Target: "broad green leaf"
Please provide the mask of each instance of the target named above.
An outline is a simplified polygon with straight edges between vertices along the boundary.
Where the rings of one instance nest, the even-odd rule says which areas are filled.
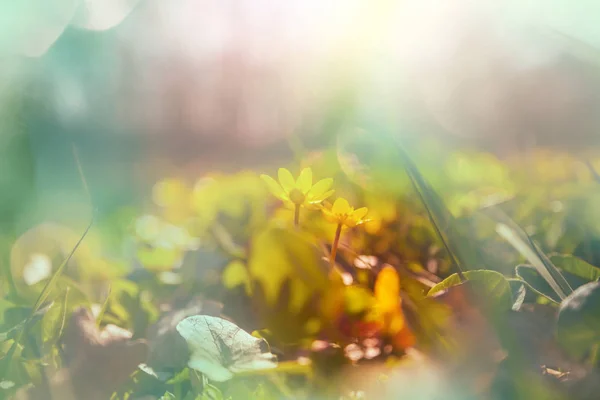
[[[526,265],[520,265],[516,267],[516,275],[522,279],[527,285],[531,289],[536,293],[545,297],[556,303],[560,303],[561,299],[553,289],[549,285],[547,281],[541,276],[536,268],[532,266]]]
[[[150,323],[154,321],[158,316],[157,310],[140,286],[131,281],[122,279],[122,280],[113,281],[111,285],[111,292],[107,302],[108,304],[103,319],[103,323],[108,324],[114,324],[134,332],[140,332],[145,331]]]
[[[174,376],[165,382],[168,384],[173,385],[185,382],[185,381],[189,380],[190,376],[190,371],[188,368],[184,368]]]
[[[269,351],[265,340],[256,338],[243,330],[233,323],[222,318],[203,315],[194,315],[186,318],[177,324],[177,330],[187,343],[190,354],[188,362],[189,368],[200,372],[211,380],[221,382],[229,380],[237,373],[249,373],[266,369],[273,369],[276,365],[276,357]]]
[[[251,284],[250,279],[246,265],[240,260],[234,260],[227,265],[224,269],[222,275],[222,280],[223,284],[227,289],[231,289],[235,288],[239,286],[243,286],[248,294],[252,293],[251,292]]]
[[[296,313],[317,293],[326,289],[327,277],[313,239],[308,235],[299,231],[275,226],[271,226],[258,233],[253,239],[248,267],[251,279],[259,283],[263,290],[266,302],[270,306],[277,305],[282,286],[286,280],[290,282],[290,296],[287,311],[291,313]]]
[[[508,280],[501,274],[495,271],[487,270],[476,270],[474,271],[468,271],[464,273],[465,277],[476,291],[478,295],[485,299],[490,301],[490,305],[499,310],[510,310],[513,304],[511,290]],[[445,290],[463,283],[456,272],[433,287],[429,291],[427,295],[430,296],[441,291]]]
[[[175,395],[170,392],[166,391],[160,398],[160,400],[177,400],[175,396]]]
[[[560,344],[571,354],[575,357],[582,357],[592,346],[600,344],[600,282],[591,282],[578,288],[566,299],[561,304],[559,311],[557,322],[557,338]]]
[[[592,265],[581,259],[571,255],[564,255],[554,254],[549,257],[553,264],[560,269],[583,279],[589,282],[600,279],[600,268]]]

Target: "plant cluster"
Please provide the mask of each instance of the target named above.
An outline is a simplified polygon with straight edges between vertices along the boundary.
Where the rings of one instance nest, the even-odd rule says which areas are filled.
[[[396,143],[379,143],[368,135],[341,140],[335,149],[321,149],[304,155],[289,168],[278,168],[277,179],[250,170],[231,174],[211,173],[193,182],[169,177],[155,184],[148,196],[153,202],[121,215],[108,234],[101,223],[92,222],[81,236],[63,225],[47,223],[34,227],[12,242],[7,269],[3,270],[0,329],[0,389],[5,397],[204,399],[335,399],[456,398],[529,399],[594,398],[597,389],[600,306],[599,232],[595,221],[597,186],[593,157],[587,162],[565,155],[540,151],[526,157],[501,161],[486,153],[436,150],[430,146],[408,152]]]

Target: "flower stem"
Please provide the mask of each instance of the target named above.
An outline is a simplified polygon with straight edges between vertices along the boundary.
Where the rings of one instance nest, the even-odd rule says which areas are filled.
[[[334,240],[332,245],[330,258],[330,262],[331,268],[335,268],[335,262],[339,241],[341,235],[342,225],[340,222],[337,227]]]
[[[295,208],[294,221],[294,225],[297,226],[299,225],[300,207],[300,205],[296,203]]]

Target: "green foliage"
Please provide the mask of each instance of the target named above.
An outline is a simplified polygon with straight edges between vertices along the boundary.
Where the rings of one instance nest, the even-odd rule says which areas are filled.
[[[558,315],[557,326],[557,337],[562,346],[568,351],[576,357],[581,357],[594,346],[600,344],[600,282],[590,282],[577,289],[566,299],[561,304]]]
[[[510,310],[512,306],[513,302],[511,289],[508,280],[501,274],[497,272],[488,270],[465,271],[464,276],[471,285],[477,296],[488,302],[493,309],[498,310]],[[437,293],[464,283],[457,274],[453,274],[431,288],[428,293],[428,297]]]
[[[516,267],[516,272],[517,276],[521,278],[528,286],[531,289],[536,293],[543,296],[556,303],[560,303],[561,299],[545,279],[543,279],[536,268],[532,266],[526,265],[520,265]]]
[[[16,284],[2,283],[9,293],[0,302],[0,339],[1,389],[12,392],[24,386],[52,380],[54,369],[69,367],[68,353],[69,321],[80,305],[99,313],[88,329],[87,343],[101,344],[118,327],[128,330],[112,356],[126,352],[138,337],[147,341],[154,357],[130,375],[126,370],[125,382],[112,397],[128,399],[147,397],[182,400],[272,400],[284,398],[381,398],[377,389],[400,386],[406,376],[415,393],[446,375],[476,382],[463,390],[474,398],[500,398],[488,382],[506,375],[496,359],[495,337],[500,337],[511,374],[511,398],[543,397],[551,392],[537,377],[540,364],[564,369],[561,360],[534,358],[519,344],[531,341],[520,324],[552,350],[555,314],[560,303],[556,334],[561,345],[578,358],[588,354],[599,344],[596,296],[600,268],[593,265],[593,225],[582,210],[593,208],[592,188],[572,183],[560,184],[547,168],[539,168],[538,176],[528,176],[534,168],[522,168],[484,153],[428,148],[410,152],[394,139],[362,131],[339,139],[336,147],[305,156],[298,165],[287,166],[292,172],[311,170],[316,180],[325,179],[337,193],[313,203],[308,202],[308,172],[300,173],[300,182],[283,179],[285,196],[269,196],[259,175],[262,171],[207,175],[199,179],[167,178],[153,186],[152,204],[135,212],[141,217],[131,226],[131,209],[128,222],[120,221],[118,241],[109,225],[75,249],[71,230],[36,228],[21,236],[13,246],[9,272]],[[226,338],[213,333],[190,346],[197,324],[184,336],[176,328],[184,317],[204,314],[234,322]],[[213,360],[232,374],[204,376],[200,361],[206,361],[206,337],[214,343]],[[52,271],[33,283],[23,272],[32,265],[32,261],[51,261]],[[277,368],[250,368],[252,357],[263,355],[264,347],[280,358]],[[348,219],[352,212],[332,213],[336,200],[347,199],[360,210],[360,219]],[[410,377],[412,372],[400,372],[406,365],[429,371],[424,383]],[[242,331],[252,332],[254,348],[239,344]],[[281,205],[302,204],[301,218],[294,224],[294,213]],[[87,355],[99,374],[106,360]],[[127,257],[105,258],[122,244]],[[426,361],[431,354],[439,363],[429,369]],[[460,371],[462,365],[473,367],[478,373]],[[582,247],[581,259],[569,254]],[[338,223],[345,227],[334,240]],[[169,322],[153,324],[165,315]],[[334,215],[335,225],[323,218]],[[539,322],[541,333],[530,327]],[[111,373],[119,369],[107,362]]]
[[[471,270],[476,268],[480,268],[486,265],[485,260],[476,244],[476,238],[470,237],[464,226],[457,221],[453,214],[449,211],[441,198],[426,180],[417,167],[402,147],[403,146],[397,145],[399,156],[415,190],[418,194],[427,212],[430,219],[447,250],[452,261],[458,269],[459,277],[463,270]]]
[[[572,292],[572,288],[564,277],[552,263],[546,255],[524,230],[508,216],[500,210],[496,208],[487,208],[485,213],[497,222],[496,231],[501,236],[508,242],[535,267],[537,271],[558,296],[563,299]]]
[[[251,247],[248,269],[253,288],[254,297],[260,306],[260,315],[266,327],[272,329],[283,339],[289,341],[297,340],[305,335],[303,326],[307,321],[307,315],[301,316],[312,300],[323,294],[327,287],[328,282],[323,263],[320,259],[315,241],[307,233],[277,226],[270,226],[256,234]]]
[[[49,311],[45,315],[42,321],[42,340],[45,345],[54,345],[61,336],[66,322],[68,306],[68,302],[69,288],[67,287],[62,298],[55,301]]]
[[[561,270],[565,279],[572,288],[577,288],[589,282],[597,280],[600,275],[600,269],[597,268],[576,257],[569,255],[559,255],[555,254],[548,257],[556,267]],[[535,267],[528,265],[520,265],[516,267],[516,274],[536,293],[543,296],[556,303],[560,303],[561,299],[558,294],[539,273]]]
[[[570,255],[565,255],[555,254],[550,256],[550,259],[553,264],[561,270],[583,279],[587,282],[595,281],[600,279],[600,268],[596,267],[577,257]]]

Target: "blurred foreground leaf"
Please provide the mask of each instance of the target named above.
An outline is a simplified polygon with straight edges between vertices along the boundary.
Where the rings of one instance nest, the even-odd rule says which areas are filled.
[[[489,302],[490,306],[497,310],[510,310],[512,306],[512,294],[510,286],[507,279],[501,274],[497,272],[489,270],[478,270],[474,271],[468,271],[464,273],[465,277],[468,280],[476,295],[482,299]],[[457,274],[453,274],[430,289],[427,296],[430,296],[442,291],[461,284],[462,282]]]
[[[266,302],[270,306],[275,306],[279,298],[281,288],[286,280],[290,280],[288,311],[295,314],[317,293],[326,289],[327,282],[327,276],[320,260],[315,242],[310,236],[302,232],[274,226],[270,226],[256,235],[252,243],[251,256],[248,267],[251,278],[259,283],[263,289]]]
[[[593,346],[600,345],[600,282],[591,282],[577,289],[567,298],[561,304],[558,316],[557,325],[557,337],[560,344],[571,354],[576,357],[581,357]]]

